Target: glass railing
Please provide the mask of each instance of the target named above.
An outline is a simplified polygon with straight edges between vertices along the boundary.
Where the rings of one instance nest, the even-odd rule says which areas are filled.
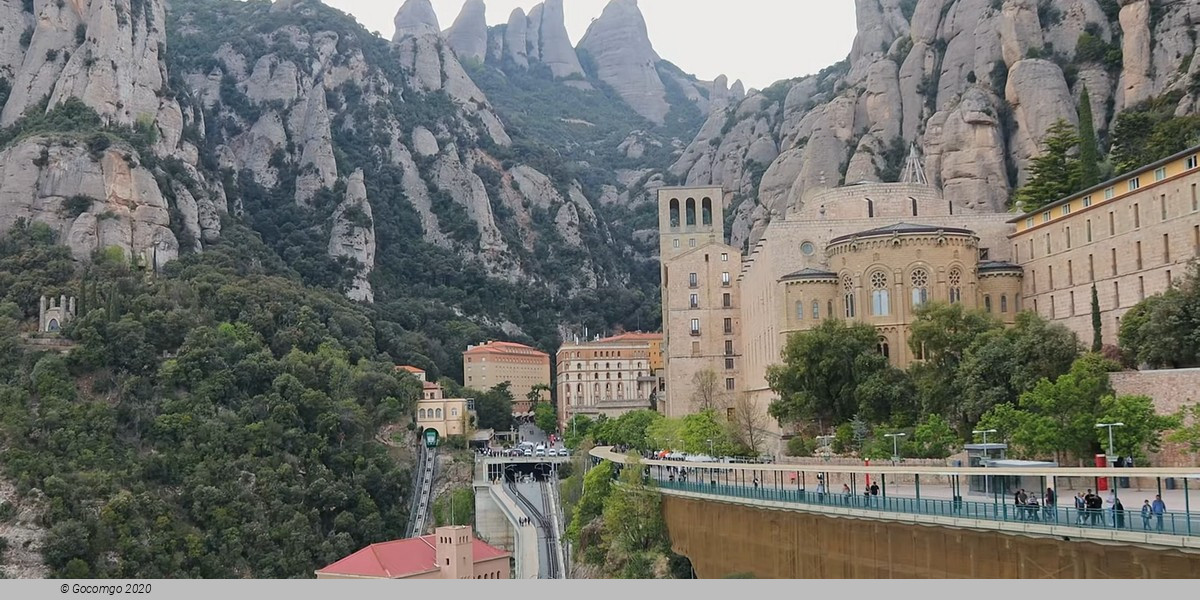
[[[1114,511],[1110,509],[1087,510],[1070,507],[1021,506],[1009,503],[882,496],[848,495],[841,493],[817,493],[812,491],[709,483],[670,481],[657,481],[658,487],[664,489],[766,501],[875,511],[900,514],[938,516],[1014,523],[1052,525],[1184,536],[1200,535],[1200,515],[1183,512],[1166,512],[1162,515],[1144,514],[1137,510]]]

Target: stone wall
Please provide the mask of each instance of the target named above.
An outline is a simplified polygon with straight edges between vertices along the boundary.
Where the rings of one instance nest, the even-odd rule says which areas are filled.
[[[1200,369],[1180,369],[1178,370],[1163,370],[1129,371],[1114,373],[1110,375],[1111,384],[1118,395],[1142,395],[1151,397],[1154,401],[1156,409],[1160,414],[1176,414],[1185,406],[1190,406],[1200,402]],[[1183,445],[1164,442],[1162,450],[1149,458],[1155,466],[1170,467],[1195,466],[1199,457],[1186,453]]]
[[[689,558],[699,578],[722,578],[747,572],[758,578],[852,578],[867,579],[890,578],[1190,578],[1200,571],[1200,554],[1171,549],[1107,544],[1040,537],[829,516],[809,513],[767,510],[737,505],[663,496],[663,512],[674,551]]]

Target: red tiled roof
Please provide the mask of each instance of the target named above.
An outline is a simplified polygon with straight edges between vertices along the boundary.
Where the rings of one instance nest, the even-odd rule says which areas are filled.
[[[317,571],[322,574],[379,578],[401,578],[439,569],[436,563],[436,536],[429,535],[421,537],[374,544]],[[485,561],[507,556],[507,552],[491,546],[479,539],[473,539],[474,560],[476,564]]]
[[[511,342],[501,342],[493,341],[487,343],[472,347],[465,351],[463,355],[470,354],[489,353],[493,354],[514,355],[522,355],[527,356],[531,355],[548,357],[549,355],[534,348],[522,344]]]
[[[427,390],[434,389],[441,389],[441,386],[439,384],[430,382],[423,382],[423,389]]]
[[[423,374],[427,372],[422,369],[413,366],[403,365],[399,365],[395,367],[396,372],[402,370],[414,374]]]

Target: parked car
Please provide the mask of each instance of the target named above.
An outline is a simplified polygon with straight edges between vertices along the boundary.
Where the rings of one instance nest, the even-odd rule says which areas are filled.
[[[547,452],[545,448],[539,448],[534,452],[535,456],[540,457],[545,457],[547,456]]]
[[[569,449],[565,448],[560,448],[558,451],[558,456],[562,457],[566,457],[570,456],[570,452]]]

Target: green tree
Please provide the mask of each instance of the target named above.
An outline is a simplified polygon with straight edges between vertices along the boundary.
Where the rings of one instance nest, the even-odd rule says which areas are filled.
[[[1033,312],[1023,312],[1018,315],[1014,326],[1008,329],[993,330],[983,333],[968,350],[956,374],[962,394],[956,402],[953,412],[961,435],[965,435],[973,429],[983,415],[996,406],[1016,403],[1020,395],[1031,390],[1043,379],[1054,380],[1068,371],[1079,356],[1079,343],[1074,333],[1060,325],[1051,323]]]
[[[1021,212],[1033,212],[1046,205],[1067,197],[1081,188],[1082,168],[1079,158],[1073,154],[1080,142],[1075,127],[1064,120],[1059,120],[1048,129],[1041,145],[1044,149],[1041,154],[1032,160],[1029,168],[1030,176],[1025,186],[1017,190],[1014,197]]]
[[[1103,334],[1101,312],[1097,288],[1094,283],[1091,289],[1091,314],[1093,334],[1093,338],[1091,352],[1099,353],[1103,348]]]
[[[1008,439],[1015,454],[1025,457],[1056,456],[1061,463],[1067,456],[1082,458],[1090,456],[1099,448],[1096,438],[1097,409],[1104,397],[1113,394],[1107,373],[1120,367],[1098,355],[1088,354],[1076,361],[1070,371],[1053,382],[1044,378],[1032,390],[1021,395],[1017,405],[1005,404],[997,406],[982,417],[981,426],[999,430]]]
[[[1173,443],[1183,444],[1186,450],[1193,454],[1200,454],[1200,403],[1190,407],[1184,406],[1177,417],[1180,425],[1166,439]]]
[[[579,449],[582,443],[588,436],[594,424],[593,420],[586,416],[582,415],[575,415],[567,422],[563,434],[566,446],[572,449]]]
[[[923,458],[945,458],[950,456],[953,448],[959,443],[959,438],[946,420],[938,415],[929,415],[916,427],[912,438],[916,448],[916,453]]]
[[[1100,158],[1100,152],[1094,124],[1093,110],[1088,89],[1084,84],[1080,95],[1079,106],[1079,134],[1080,188],[1088,188],[1101,183]]]
[[[633,454],[621,470],[620,485],[613,488],[604,504],[603,513],[605,536],[610,546],[631,553],[636,553],[654,550],[664,550],[663,545],[666,540],[666,528],[661,509],[661,496],[654,487],[652,481],[644,477],[642,463]]]
[[[544,432],[551,433],[557,432],[558,426],[558,417],[553,405],[543,402],[535,405],[534,414],[535,412],[535,425]]]
[[[716,456],[725,456],[734,454],[737,449],[729,434],[729,430],[722,418],[713,411],[705,411],[685,416],[679,431],[680,438],[683,444],[683,451],[692,454],[700,454]]]
[[[1159,415],[1155,409],[1153,400],[1145,396],[1121,396],[1109,395],[1101,399],[1096,423],[1124,423],[1124,426],[1113,428],[1113,445],[1112,452],[1117,456],[1134,456],[1139,462],[1144,464],[1149,453],[1160,451],[1164,432],[1181,426],[1182,420],[1179,416],[1169,415]],[[1108,430],[1097,428],[1095,432],[1095,440],[1108,452]]]
[[[1188,275],[1175,286],[1163,293],[1146,299],[1127,312],[1122,319],[1119,334],[1121,349],[1130,362],[1154,367],[1185,368],[1200,366],[1200,336],[1195,333],[1200,330],[1200,263],[1194,263],[1189,269]]]
[[[961,381],[956,375],[968,350],[982,334],[1003,327],[1000,322],[984,312],[966,309],[960,304],[940,304],[934,303],[919,308],[912,326],[909,344],[914,353],[924,352],[925,360],[914,364],[909,370],[916,386],[923,413],[955,416],[955,407],[962,396]]]
[[[611,492],[613,476],[615,467],[611,461],[604,460],[583,475],[583,493],[576,507],[567,531],[568,538],[578,545],[583,528],[602,515],[605,503]]]
[[[466,391],[475,396],[475,408],[477,416],[477,426],[481,429],[492,429],[498,431],[510,431],[513,427],[513,399],[509,382],[504,382],[485,392],[481,393]]]
[[[647,443],[652,450],[683,450],[681,434],[683,423],[683,418],[662,418],[651,423],[646,432]]]
[[[770,405],[770,414],[780,421],[793,422],[816,420],[831,424],[845,422],[860,410],[859,386],[877,373],[888,368],[888,360],[877,351],[877,332],[869,325],[857,324],[849,325],[842,321],[829,319],[824,321],[813,330],[793,334],[788,340],[783,353],[783,364],[770,366],[766,377],[771,388],[780,398]]]

